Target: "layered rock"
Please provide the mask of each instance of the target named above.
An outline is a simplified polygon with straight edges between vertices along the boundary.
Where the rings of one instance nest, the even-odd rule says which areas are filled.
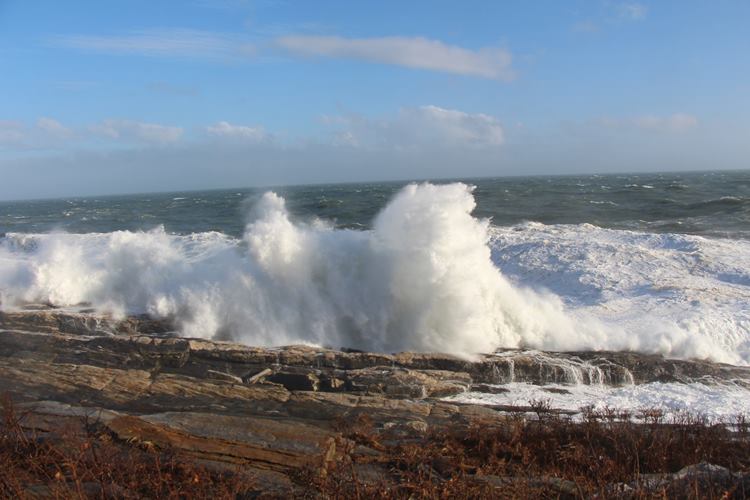
[[[0,330],[4,331],[0,344],[0,355],[23,357],[25,352],[35,359],[42,358],[75,364],[81,362],[91,365],[176,373],[203,378],[225,377],[229,380],[245,380],[270,367],[275,371],[269,378],[285,385],[313,390],[357,392],[389,392],[393,396],[420,397],[420,389],[397,389],[397,384],[424,387],[423,397],[445,395],[462,391],[472,384],[504,384],[509,382],[618,385],[654,382],[704,382],[735,381],[742,383],[750,378],[750,369],[705,361],[665,359],[661,356],[626,352],[562,352],[556,353],[521,350],[503,350],[468,360],[444,354],[414,353],[380,354],[297,346],[270,349],[209,340],[179,338],[166,323],[138,316],[119,321],[87,313],[51,310],[27,311],[0,313]],[[393,386],[385,387],[375,379],[393,380]]]
[[[586,352],[560,353],[508,350],[468,360],[442,354],[406,353],[391,354],[369,353],[300,346],[261,348],[211,340],[179,338],[166,323],[139,316],[120,321],[86,312],[39,309],[0,313],[0,387],[31,412],[27,425],[50,430],[64,418],[93,418],[120,439],[179,449],[197,459],[217,467],[243,466],[263,479],[265,487],[292,491],[294,471],[313,468],[324,472],[343,452],[377,455],[378,451],[350,443],[339,433],[340,424],[365,415],[377,428],[405,438],[419,436],[434,428],[493,421],[498,415],[494,408],[453,404],[439,399],[467,391],[500,391],[507,382],[620,385],[656,381],[705,382],[730,381],[748,384],[750,369],[701,361],[682,361],[632,353]]]

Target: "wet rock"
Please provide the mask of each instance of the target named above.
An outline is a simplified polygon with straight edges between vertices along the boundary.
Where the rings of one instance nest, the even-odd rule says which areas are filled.
[[[316,374],[311,370],[295,371],[287,371],[281,370],[267,377],[268,381],[284,386],[287,390],[294,391],[317,391],[320,386],[320,380]]]
[[[52,333],[68,333],[78,335],[102,335],[113,334],[115,329],[114,322],[106,317],[89,314],[84,314],[72,312],[64,312],[52,310],[41,311],[0,312],[0,329]]]
[[[267,491],[276,491],[281,496],[295,496],[297,472],[312,470],[322,475],[347,454],[368,459],[353,466],[364,482],[390,484],[389,464],[379,463],[378,445],[353,444],[342,437],[342,427],[365,418],[384,440],[419,443],[431,431],[492,425],[506,413],[530,413],[540,418],[553,414],[571,414],[540,404],[479,406],[439,400],[468,390],[495,394],[508,391],[502,384],[521,382],[536,384],[551,392],[568,393],[566,389],[546,384],[628,384],[661,380],[750,383],[750,369],[700,361],[682,361],[632,353],[551,353],[510,349],[469,360],[443,354],[419,353],[380,354],[299,346],[263,348],[210,340],[175,338],[168,323],[135,316],[119,322],[107,317],[42,307],[32,310],[0,314],[0,388],[9,392],[27,416],[24,424],[51,434],[63,423],[97,422],[123,440],[176,449],[211,467],[236,468],[251,472]],[[678,496],[680,488],[716,478],[733,491],[746,491],[750,478],[704,463],[668,475],[642,476],[638,484],[622,483],[611,493],[619,495],[645,488]],[[569,482],[556,478],[534,478],[531,484],[562,497],[573,495]],[[517,483],[514,478],[485,476],[481,481],[499,488]],[[437,461],[424,469],[438,481],[447,469]]]
[[[66,333],[74,335],[94,336],[137,333],[155,335],[168,333],[174,330],[168,321],[157,320],[144,316],[133,316],[123,319],[116,319],[107,315],[96,314],[92,309],[73,311],[60,310],[40,305],[27,305],[23,311],[0,311],[0,329],[55,333]]]
[[[472,384],[469,391],[476,392],[480,392],[490,394],[502,394],[510,392],[508,388],[497,385],[483,384]]]
[[[341,392],[347,390],[347,382],[344,377],[340,377],[335,373],[326,372],[320,374],[320,390],[331,392]]]
[[[403,368],[381,367],[372,367],[363,369],[347,371],[346,378],[348,389],[355,392],[362,392],[370,394],[384,394],[390,397],[407,398],[443,397],[453,395],[467,391],[471,384],[471,378],[467,373],[438,370],[411,370]]]
[[[542,387],[542,390],[549,393],[554,394],[571,394],[571,392],[566,389],[561,388],[557,387]]]
[[[541,385],[554,384],[599,384],[616,385],[662,381],[715,383],[728,380],[741,385],[750,381],[750,369],[704,361],[669,360],[660,356],[621,352],[594,352],[546,353],[535,351],[507,350],[469,360],[445,354],[423,353],[388,354],[341,351],[304,346],[292,346],[270,349],[208,340],[173,338],[169,323],[135,316],[118,322],[105,316],[57,310],[28,310],[0,313],[0,337],[0,355],[53,359],[74,364],[85,363],[111,367],[124,367],[152,371],[169,371],[195,377],[206,377],[210,370],[242,378],[269,368],[314,370],[319,380],[316,389],[330,391],[351,390],[348,374],[356,376],[352,383],[366,392],[377,392],[378,383],[366,382],[367,373],[379,370],[386,376],[394,378],[394,383],[384,385],[382,391],[417,398],[419,391],[413,384],[397,382],[407,374],[414,379],[428,373],[453,373],[454,383],[441,382],[446,394],[460,392],[465,383],[495,385],[513,382],[523,382]],[[425,387],[425,395],[437,397],[444,392],[431,384]],[[400,374],[397,369],[409,370]]]

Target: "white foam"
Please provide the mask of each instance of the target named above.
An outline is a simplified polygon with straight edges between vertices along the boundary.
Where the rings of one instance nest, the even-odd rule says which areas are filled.
[[[660,410],[665,418],[669,420],[686,414],[705,417],[712,421],[723,421],[728,423],[739,415],[750,416],[750,391],[734,385],[706,385],[698,383],[683,384],[679,383],[652,383],[619,387],[596,385],[552,385],[543,387],[522,383],[512,383],[501,386],[508,391],[496,394],[469,392],[447,398],[446,401],[487,405],[505,405],[526,407],[543,402],[549,403],[550,408],[575,412],[587,406],[599,411],[607,409],[631,412],[634,416],[641,410]],[[552,388],[554,392],[544,390]]]
[[[475,204],[469,187],[462,184],[442,185],[407,185],[376,218],[371,231],[336,230],[322,222],[307,225],[292,222],[282,199],[273,193],[266,193],[254,208],[242,242],[214,233],[172,237],[159,228],[149,232],[117,232],[105,234],[10,235],[0,249],[0,282],[6,306],[14,301],[47,301],[64,306],[88,301],[101,310],[118,314],[146,312],[161,317],[175,317],[185,335],[228,338],[253,344],[276,345],[303,342],[385,351],[408,350],[449,352],[467,356],[505,346],[556,344],[554,337],[571,339],[587,325],[572,322],[557,297],[512,286],[493,265],[487,243],[489,223],[470,216]]]
[[[571,225],[548,225],[528,223],[516,226],[492,229],[493,260],[511,281],[540,289],[550,290],[564,300],[570,314],[582,317],[595,317],[604,324],[624,332],[623,336],[608,335],[604,344],[588,346],[592,348],[621,349],[662,353],[670,356],[708,358],[731,363],[746,364],[750,356],[750,240],[709,239],[697,236],[672,234],[653,234],[600,228],[589,224]]]
[[[489,222],[470,216],[475,206],[470,187],[463,184],[435,185],[408,185],[380,212],[369,231],[340,230],[320,221],[308,224],[292,221],[281,197],[267,192],[253,209],[242,241],[212,232],[183,236],[169,235],[161,227],[145,233],[124,231],[101,234],[10,234],[0,242],[0,304],[6,308],[19,301],[47,301],[64,307],[87,301],[101,311],[117,314],[142,313],[174,318],[184,335],[230,339],[256,345],[281,345],[299,342],[382,351],[414,350],[448,352],[466,356],[503,347],[527,347],[549,350],[596,349],[630,349],[743,363],[750,359],[749,276],[750,243],[671,235],[653,235],[600,229],[590,225],[566,226],[523,225],[510,228],[491,228]]]

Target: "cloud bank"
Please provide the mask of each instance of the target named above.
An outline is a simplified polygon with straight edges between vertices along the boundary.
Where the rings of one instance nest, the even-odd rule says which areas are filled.
[[[260,44],[243,35],[177,28],[173,29],[135,31],[120,35],[96,35],[78,34],[53,36],[48,40],[49,44],[56,47],[103,54],[174,58],[191,58],[225,60],[242,59],[255,56],[264,45],[282,49],[292,56],[313,57],[325,57],[360,61],[498,80],[509,81],[515,77],[510,50],[499,47],[484,47],[475,50],[447,44],[441,41],[422,37],[397,36],[366,38],[348,38],[337,36],[293,35],[279,37]]]
[[[503,127],[498,118],[482,113],[471,113],[429,105],[417,107],[406,107],[389,116],[377,118],[355,114],[322,117],[328,134],[316,141],[310,137],[298,137],[283,143],[261,125],[248,125],[221,121],[189,131],[179,126],[145,122],[127,119],[109,118],[87,126],[71,128],[52,118],[40,117],[32,128],[18,121],[0,121],[0,144],[8,150],[18,147],[44,148],[53,143],[63,149],[85,148],[93,144],[119,143],[127,145],[144,145],[159,146],[211,142],[217,147],[241,144],[274,145],[278,147],[293,147],[296,143],[304,144],[321,140],[323,145],[354,148],[403,151],[414,150],[477,149],[502,146],[506,137]]]
[[[95,134],[111,139],[115,139],[130,142],[142,142],[152,144],[168,144],[178,142],[183,134],[183,129],[179,127],[148,123],[129,120],[111,119],[107,119],[100,123],[90,127],[90,131]]]
[[[683,113],[676,113],[668,116],[663,116],[647,115],[635,118],[635,124],[639,127],[645,129],[665,130],[678,132],[687,131],[696,128],[699,123],[698,119],[694,116]]]
[[[258,142],[270,139],[270,137],[263,127],[259,126],[254,127],[243,125],[237,125],[231,124],[225,121],[221,121],[213,125],[206,127],[206,133],[210,136],[217,138],[243,141]]]
[[[513,79],[515,73],[511,66],[512,56],[510,52],[503,48],[488,47],[475,50],[449,45],[440,41],[419,37],[346,38],[337,36],[316,36],[299,35],[276,38],[276,44],[293,54],[305,56],[316,56],[356,60],[401,66],[410,68],[443,72],[508,81]]]
[[[726,137],[723,130],[688,113],[648,114],[563,123],[553,130],[506,125],[496,116],[432,105],[405,107],[383,116],[352,114],[324,116],[316,134],[291,137],[266,130],[261,124],[236,123],[225,120],[191,128],[132,120],[111,118],[90,125],[70,126],[47,116],[31,123],[0,120],[0,199],[239,187],[243,186],[478,177],[483,176],[704,169],[708,165],[719,165],[723,168],[747,168],[735,155],[725,153],[748,144]]]
[[[327,117],[325,121],[341,127],[336,135],[336,144],[355,147],[378,148],[393,148],[399,150],[462,148],[481,148],[502,146],[505,139],[504,129],[497,118],[481,113],[467,113],[462,111],[442,108],[434,105],[402,108],[396,116],[378,119],[369,118],[358,115],[338,117]]]

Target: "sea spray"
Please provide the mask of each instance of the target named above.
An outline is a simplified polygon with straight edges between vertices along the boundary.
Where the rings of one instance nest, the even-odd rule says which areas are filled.
[[[423,184],[404,187],[376,218],[371,231],[336,230],[321,222],[308,225],[292,223],[281,198],[272,193],[264,195],[253,210],[254,219],[248,224],[244,239],[247,245],[249,277],[255,282],[252,290],[263,296],[254,298],[252,309],[257,330],[273,330],[260,342],[301,341],[382,351],[410,350],[452,352],[463,355],[491,351],[501,346],[535,345],[559,334],[574,338],[573,322],[564,314],[559,299],[511,287],[492,263],[487,243],[489,222],[473,218],[474,201],[469,187],[463,184],[435,185]],[[257,335],[232,328],[244,342],[258,343]]]
[[[0,290],[3,308],[24,301],[43,301],[66,307],[86,301],[102,312],[118,315],[144,313],[173,320],[185,336],[227,339],[261,346],[306,343],[381,351],[417,350],[447,352],[465,356],[502,347],[528,347],[557,350],[584,349],[639,349],[679,356],[696,356],[741,362],[733,353],[683,329],[660,328],[658,317],[644,318],[643,324],[627,330],[580,310],[567,310],[556,294],[509,281],[491,260],[490,221],[471,216],[475,205],[471,187],[458,183],[445,185],[417,184],[404,187],[377,216],[370,231],[336,229],[326,221],[301,222],[292,220],[281,197],[270,192],[263,195],[250,212],[244,236],[239,240],[216,232],[170,235],[161,227],[145,232],[118,231],[109,233],[20,235],[13,233],[0,241]]]
[[[746,364],[750,356],[750,241],[669,233],[650,233],[602,228],[589,224],[548,225],[530,222],[507,227],[492,226],[490,245],[493,251],[493,261],[512,283],[547,288],[563,299],[567,310],[578,317],[598,317],[607,327],[606,349],[618,348],[646,352],[656,352],[675,357],[706,358],[729,363]]]

